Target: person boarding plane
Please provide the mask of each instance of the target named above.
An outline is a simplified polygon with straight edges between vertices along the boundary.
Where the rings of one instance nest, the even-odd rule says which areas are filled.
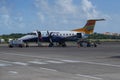
[[[94,31],[94,29],[96,21],[101,21],[106,19],[90,19],[89,21],[88,19],[86,25],[82,28],[76,29],[69,31],[40,31],[36,30],[38,31],[32,31],[34,32],[30,33],[29,34],[17,39],[18,40],[14,40],[9,43],[9,47],[20,46],[18,47],[23,47],[25,42],[26,46],[28,46],[28,43],[31,42],[37,42],[39,46],[39,42],[49,42],[49,47],[50,47],[54,46],[54,42],[55,42],[64,47],[65,45],[66,47],[66,43],[64,42],[71,41],[76,41],[76,43],[78,39],[79,41],[79,39],[88,37],[88,35],[92,34]]]

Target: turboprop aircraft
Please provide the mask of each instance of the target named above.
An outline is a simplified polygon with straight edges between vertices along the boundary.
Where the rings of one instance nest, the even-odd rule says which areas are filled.
[[[37,31],[39,30],[33,31],[33,32],[26,35],[22,37],[17,39],[18,40],[14,40],[9,43],[9,47],[20,46],[18,47],[22,47],[24,46],[24,42],[28,47],[28,43],[31,42],[37,42],[39,46],[40,41],[41,42],[49,42],[49,47],[55,46],[54,45],[54,43],[57,43],[62,46],[66,46],[66,43],[64,42],[71,41],[76,41],[82,38],[84,38],[89,37],[87,36],[93,33],[96,21],[101,21],[106,19],[90,19],[89,21],[88,19],[86,24],[83,28],[75,29],[74,29],[70,31]]]

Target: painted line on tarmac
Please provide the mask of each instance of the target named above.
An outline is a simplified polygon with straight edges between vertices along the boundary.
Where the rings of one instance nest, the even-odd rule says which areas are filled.
[[[79,63],[81,61],[73,60],[62,60],[60,61],[71,63]]]
[[[13,74],[18,74],[18,72],[14,71],[8,71],[8,73]]]
[[[45,68],[41,67],[40,69],[51,71],[53,71],[57,72],[57,70],[53,69]]]
[[[48,63],[37,61],[28,61],[29,63],[36,64],[48,64]]]
[[[13,55],[25,57],[29,57],[34,58],[32,57],[37,58],[42,58],[51,59],[51,58],[46,57],[42,57],[38,56],[40,57],[31,55],[19,54],[15,54],[18,52],[15,53],[11,52],[13,53],[1,52],[0,53],[3,54]],[[22,51],[22,53],[23,53],[23,52]]]
[[[74,74],[77,76],[87,78],[100,80],[104,80],[101,78],[88,75]],[[51,71],[58,72],[57,70],[53,69],[46,68],[40,67],[40,69],[47,70],[47,71]]]
[[[14,64],[26,66],[29,65],[27,63],[19,62],[11,62]]]
[[[84,61],[80,61],[80,63],[91,64],[96,65],[107,66],[112,67],[116,67],[120,68],[120,65],[116,65],[104,63],[91,62]]]
[[[45,62],[51,63],[58,64],[64,63],[64,62],[52,60],[49,60]]]
[[[2,60],[0,60],[1,62],[5,62],[6,63],[19,65],[25,66],[29,65],[27,63],[19,62],[14,62]]]
[[[120,65],[116,65],[104,63],[91,62],[87,61],[82,61],[70,60],[63,60],[65,59],[61,60],[62,61],[72,63],[82,63],[95,65],[107,66],[112,67],[116,67],[120,68]]]
[[[103,80],[102,78],[92,76],[88,75],[75,74],[76,76],[88,78],[92,79]],[[58,72],[57,70],[53,69],[46,68],[40,67],[40,69],[41,69],[49,71],[53,71]]]
[[[20,56],[29,57],[42,58],[51,59],[58,60],[66,62],[72,62],[83,63],[88,64],[99,65],[112,67],[116,67],[120,68],[120,65],[116,65],[104,63],[91,62],[87,61],[80,61],[70,60],[58,59],[54,58],[42,57],[34,56],[30,55],[18,54],[14,53],[10,53],[0,52],[1,53],[7,54],[10,55],[16,55]]]
[[[9,64],[1,63],[0,62],[0,67],[11,66],[11,64],[7,63]]]
[[[78,76],[88,78],[100,80],[104,80],[101,78],[92,76],[88,75],[87,75],[75,74]]]

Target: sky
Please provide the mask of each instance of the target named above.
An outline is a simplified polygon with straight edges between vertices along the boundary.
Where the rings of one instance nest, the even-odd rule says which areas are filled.
[[[0,0],[0,34],[22,33],[26,33],[31,32],[35,30],[45,31],[50,30],[56,31],[54,30],[61,31],[65,31],[72,30],[74,29],[83,27],[88,19],[106,19],[105,21],[101,21],[96,23],[94,32],[102,33],[107,32],[109,32],[120,33],[120,9],[119,9],[120,7],[119,2],[120,4],[120,0]]]

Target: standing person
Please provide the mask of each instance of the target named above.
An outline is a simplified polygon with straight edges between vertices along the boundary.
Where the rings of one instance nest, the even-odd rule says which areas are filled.
[[[38,47],[42,46],[41,45],[40,41],[41,37],[41,32],[37,30],[38,38]]]
[[[80,38],[77,42],[78,48],[82,47],[82,39]]]

